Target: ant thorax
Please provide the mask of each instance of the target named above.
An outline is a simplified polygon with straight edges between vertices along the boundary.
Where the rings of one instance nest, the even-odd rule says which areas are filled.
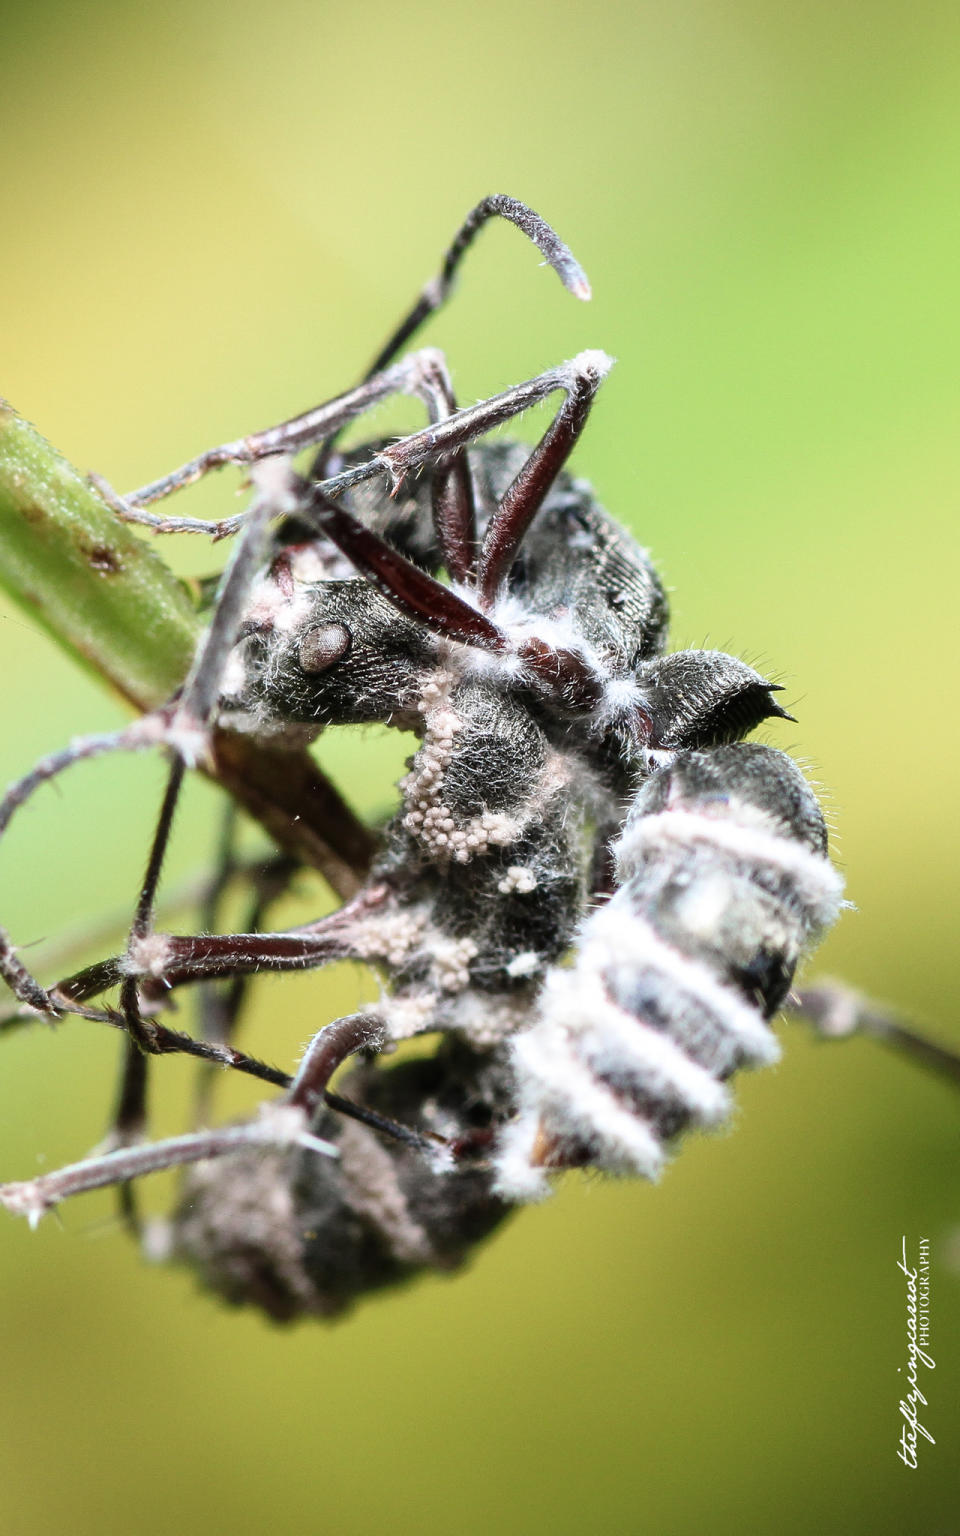
[[[474,1042],[488,1042],[521,1028],[547,968],[567,950],[590,888],[597,831],[620,823],[621,805],[645,770],[629,717],[637,696],[636,668],[663,649],[668,611],[663,589],[646,553],[601,508],[587,485],[562,473],[553,484],[490,612],[510,638],[564,647],[582,657],[601,684],[593,709],[572,711],[513,654],[493,655],[431,633],[405,617],[325,539],[298,539],[296,526],[283,529],[289,541],[272,553],[254,587],[251,605],[227,668],[221,708],[227,723],[260,733],[315,737],[329,723],[382,722],[415,732],[422,740],[399,787],[402,800],[370,876],[382,895],[351,931],[357,950],[389,967],[390,997],[383,1002],[393,1038],[438,1028],[462,1030]],[[442,558],[432,531],[430,474],[425,473],[390,500],[364,486],[343,501],[353,514],[432,575],[440,574]],[[472,456],[479,537],[530,453],[522,444],[483,444]],[[380,445],[371,445],[345,460],[361,462]]]

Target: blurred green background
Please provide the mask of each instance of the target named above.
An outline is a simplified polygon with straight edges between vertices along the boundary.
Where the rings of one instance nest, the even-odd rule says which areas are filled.
[[[590,345],[618,356],[576,460],[606,503],[651,546],[674,593],[674,643],[724,645],[774,670],[799,721],[769,737],[796,752],[822,786],[857,913],[849,913],[816,961],[960,1040],[955,1004],[958,509],[960,392],[960,14],[949,4],[763,3],[397,5],[178,0],[150,9],[115,3],[3,6],[1,391],[75,461],[126,488],[153,477],[206,445],[279,419],[351,384],[436,263],[466,209],[494,189],[527,199],[552,220],[590,272],[592,306],[572,302],[512,229],[491,227],[470,259],[455,302],[426,335],[449,352],[462,401],[485,395]],[[186,1273],[145,1267],[112,1222],[110,1197],[88,1197],[39,1229],[0,1222],[0,1517],[11,1536],[48,1532],[488,1533],[917,1532],[956,1533],[960,1282],[947,1261],[960,1221],[957,1094],[866,1042],[819,1048],[792,1026],[779,1069],[742,1081],[733,1132],[689,1143],[660,1188],[578,1181],[508,1226],[465,1273],[366,1304],[347,1322],[283,1331],[203,1297]],[[159,763],[120,760],[84,767],[37,799],[0,849],[3,919],[21,943],[55,935],[76,919],[121,910],[135,890],[162,772]],[[78,1022],[3,1042],[3,1178],[73,1158],[102,1134],[117,1042]],[[3,779],[76,733],[120,723],[121,708],[76,671],[9,600],[2,600]],[[928,1446],[915,1473],[896,1460],[905,1337],[900,1235],[929,1237],[935,1258]],[[351,970],[261,985],[249,1045],[288,1062],[313,1029],[369,994],[370,980]],[[388,807],[405,742],[335,732],[318,751],[365,812]],[[205,867],[217,797],[199,787],[184,808],[171,877]],[[175,1130],[190,1086],[187,1067],[163,1062],[158,1129]],[[233,509],[236,478],[225,474],[181,503],[199,515]],[[184,541],[168,550],[181,571],[210,570],[210,549]],[[324,895],[308,884],[298,912],[317,912]],[[252,1100],[232,1084],[224,1114]]]

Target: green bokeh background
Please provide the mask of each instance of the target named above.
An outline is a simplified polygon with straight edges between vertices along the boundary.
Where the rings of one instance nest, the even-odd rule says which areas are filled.
[[[617,355],[576,463],[654,552],[674,592],[675,643],[724,645],[781,676],[800,722],[770,736],[799,754],[823,788],[857,912],[846,915],[817,962],[960,1039],[956,1010],[957,581],[960,388],[960,17],[954,5],[684,0],[668,4],[333,5],[172,0],[160,9],[115,4],[3,6],[3,283],[0,289],[0,390],[72,458],[125,487],[143,482],[207,444],[278,419],[350,384],[427,275],[468,206],[492,189],[527,198],[557,225],[591,274],[594,304],[576,306],[511,229],[489,229],[468,264],[456,302],[427,333],[450,354],[461,399],[478,398],[589,345]],[[690,1144],[659,1188],[570,1180],[552,1202],[513,1221],[464,1274],[366,1304],[347,1323],[282,1331],[198,1295],[189,1275],[145,1267],[112,1223],[109,1197],[87,1197],[33,1234],[9,1220],[0,1225],[0,1518],[9,1533],[82,1532],[509,1533],[956,1532],[958,1392],[957,1095],[866,1042],[819,1048],[791,1027],[781,1067],[742,1082],[733,1132]],[[161,776],[160,764],[134,760],[83,767],[21,817],[1,850],[3,919],[22,943],[130,901]],[[3,1042],[3,1177],[72,1158],[102,1133],[117,1041],[75,1023]],[[10,779],[73,733],[120,723],[122,712],[4,599],[0,776]],[[900,1236],[930,1238],[935,1258],[928,1446],[915,1473],[896,1460],[905,1335]],[[349,969],[261,986],[250,1047],[288,1061],[313,1029],[369,993],[369,979]],[[406,744],[375,733],[334,733],[319,754],[366,812],[386,806]],[[203,868],[213,835],[215,795],[196,788],[181,818],[172,878]],[[163,1062],[159,1130],[175,1130],[190,1086],[186,1066]],[[233,508],[233,479],[190,493],[197,515]],[[171,554],[182,571],[209,570],[210,550],[182,542]],[[252,1102],[243,1084],[229,1087],[224,1114]]]

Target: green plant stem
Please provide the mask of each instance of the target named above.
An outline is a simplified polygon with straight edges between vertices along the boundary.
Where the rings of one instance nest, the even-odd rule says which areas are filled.
[[[145,711],[162,703],[183,679],[192,658],[201,625],[187,590],[150,546],[117,520],[82,475],[5,402],[0,401],[0,583],[69,654],[112,686],[135,708]]]

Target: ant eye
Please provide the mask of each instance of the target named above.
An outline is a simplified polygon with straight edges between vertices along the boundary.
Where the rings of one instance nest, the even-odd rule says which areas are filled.
[[[304,672],[317,675],[327,670],[345,657],[350,649],[352,641],[351,633],[344,625],[335,623],[310,629],[302,637],[299,648],[299,661]]]

